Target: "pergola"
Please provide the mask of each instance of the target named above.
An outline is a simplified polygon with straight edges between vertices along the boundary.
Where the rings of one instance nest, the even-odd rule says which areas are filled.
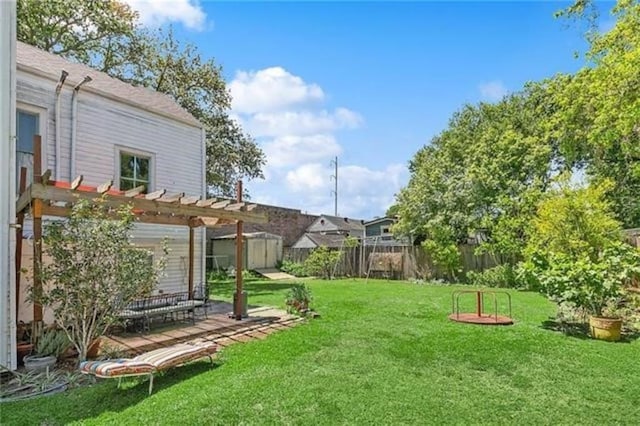
[[[33,250],[33,266],[34,270],[33,285],[36,291],[43,289],[40,272],[42,261],[42,216],[68,217],[71,211],[71,206],[79,200],[94,200],[99,198],[106,206],[113,207],[130,204],[138,222],[162,225],[181,225],[189,228],[189,237],[188,290],[191,298],[193,294],[194,274],[194,229],[201,226],[210,227],[216,225],[237,223],[236,271],[242,271],[242,222],[267,223],[267,216],[259,212],[256,204],[247,204],[242,201],[242,182],[238,182],[237,200],[232,200],[189,196],[183,193],[169,194],[164,189],[145,194],[143,186],[126,191],[120,191],[112,188],[112,180],[95,187],[82,185],[83,177],[78,175],[72,182],[54,181],[50,179],[51,170],[41,171],[41,136],[34,136],[34,153],[33,182],[27,187],[26,183],[27,169],[23,167],[20,174],[19,196],[16,207],[17,221],[16,268],[16,294],[20,295],[20,275],[22,248],[22,227],[26,213],[30,210],[32,214],[34,239]],[[236,293],[233,316],[238,320],[242,318],[242,273],[238,272],[236,276]],[[34,303],[33,310],[34,322],[40,322],[44,318],[41,304]]]

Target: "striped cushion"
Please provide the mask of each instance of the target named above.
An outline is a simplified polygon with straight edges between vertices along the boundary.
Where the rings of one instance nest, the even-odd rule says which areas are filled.
[[[85,361],[80,364],[80,371],[85,374],[91,374],[98,377],[107,378],[129,375],[138,375],[149,374],[210,355],[216,352],[217,346],[212,342],[194,342],[192,343],[182,343],[174,345],[170,347],[158,349],[138,356],[132,359],[123,359],[100,361]]]
[[[151,364],[159,370],[165,369],[177,365],[212,354],[216,352],[216,345],[210,341],[205,343],[181,343],[170,347],[158,349],[135,357],[132,361]]]
[[[107,378],[128,375],[135,375],[150,374],[156,372],[156,367],[148,363],[141,362],[125,359],[118,359],[120,360],[98,361],[85,361],[80,364],[80,372],[87,374],[91,374],[100,377]]]

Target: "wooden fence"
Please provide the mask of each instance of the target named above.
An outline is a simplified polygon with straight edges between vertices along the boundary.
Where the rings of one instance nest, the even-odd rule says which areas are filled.
[[[342,249],[343,254],[334,269],[334,276],[341,277],[365,277],[395,279],[441,279],[450,278],[451,274],[447,271],[435,266],[427,253],[419,246],[388,246],[382,247],[368,246]],[[477,255],[474,252],[477,246],[467,245],[459,246],[461,258],[462,271],[457,276],[463,278],[468,271],[483,271],[499,264],[501,259],[496,259],[487,254]],[[284,259],[301,263],[305,261],[314,249],[302,249],[284,248]]]

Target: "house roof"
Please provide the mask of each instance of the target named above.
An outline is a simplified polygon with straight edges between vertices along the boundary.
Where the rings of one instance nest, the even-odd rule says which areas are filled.
[[[312,241],[317,246],[325,246],[329,248],[338,248],[342,247],[343,243],[347,236],[341,235],[333,235],[313,233],[305,233],[304,235]]]
[[[320,219],[324,219],[330,222],[334,225],[340,230],[343,230],[350,231],[348,230],[361,231],[361,232],[365,230],[362,220],[344,217],[333,216],[327,215],[321,215]]]
[[[371,221],[366,221],[364,224],[365,227],[368,226],[388,221],[396,222],[398,220],[394,217],[392,217],[384,216],[386,217],[382,217],[370,220]]]
[[[58,81],[62,70],[68,71],[69,75],[67,79],[68,85],[73,87],[87,76],[91,77],[92,81],[83,86],[82,90],[99,94],[105,97],[113,99],[198,127],[203,125],[168,95],[143,87],[131,85],[85,65],[72,62],[60,56],[42,50],[22,42],[17,42],[17,50],[16,61],[18,69]]]

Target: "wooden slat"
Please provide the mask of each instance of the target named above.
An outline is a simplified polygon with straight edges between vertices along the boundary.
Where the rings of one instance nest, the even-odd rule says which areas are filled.
[[[181,198],[185,196],[185,192],[181,192],[183,193],[180,193],[168,196],[164,196],[161,198],[157,199],[157,201],[167,203],[179,203],[181,199]]]
[[[139,186],[134,188],[126,191],[124,192],[124,196],[129,197],[134,197],[142,193],[145,189],[145,185],[141,185]]]
[[[245,204],[244,202],[237,202],[239,203],[230,204],[224,208],[226,209],[224,210],[232,211],[236,211],[241,209]]]
[[[222,200],[211,205],[210,208],[213,209],[222,209],[231,203],[231,201],[229,200]]]
[[[16,213],[20,213],[26,209],[30,204],[32,200],[31,193],[31,186],[30,186],[21,194],[16,203]]]
[[[48,169],[42,174],[41,181],[45,185],[49,183],[51,177],[52,171],[49,169]]]
[[[252,211],[256,208],[257,208],[258,205],[256,204],[249,204],[251,205],[247,205],[246,210],[248,212]]]
[[[104,197],[106,206],[117,207],[124,203],[128,203],[132,204],[134,209],[149,212],[155,212],[163,214],[173,214],[181,216],[188,216],[217,217],[222,219],[237,220],[241,220],[253,223],[267,223],[267,216],[263,213],[236,211],[229,211],[218,208],[213,208],[199,207],[192,205],[181,205],[177,204],[160,202],[143,198],[131,198],[120,195],[106,193]],[[47,186],[39,184],[35,184],[31,186],[31,192],[32,198],[38,198],[57,201],[75,202],[79,199],[86,199],[91,200],[95,198],[96,194],[92,192],[78,191],[73,191],[69,189],[52,186]],[[228,205],[229,201],[225,201],[225,206]]]
[[[145,197],[146,200],[155,200],[161,197],[166,193],[166,189],[162,189],[162,190],[155,191],[149,194],[146,194]]]
[[[180,199],[180,204],[185,205],[193,205],[197,203],[200,200],[199,197],[195,196],[187,196]]]
[[[154,214],[136,214],[135,219],[137,222],[154,224],[169,225],[174,225],[189,226],[191,222],[189,217],[185,216],[156,215]],[[71,207],[64,207],[52,205],[45,205],[42,209],[43,215],[48,216],[66,217],[70,215],[71,211]],[[107,217],[113,218],[117,218],[116,213],[107,214]]]
[[[77,189],[81,184],[83,180],[83,175],[79,175],[71,182],[70,187],[73,190]]]
[[[106,182],[97,187],[96,192],[100,193],[98,194],[103,194],[109,191],[111,188],[113,184],[113,182],[114,181],[110,180]]]
[[[217,200],[217,198],[210,198],[203,200],[199,200],[196,204],[196,206],[201,207],[208,207],[215,203]]]

